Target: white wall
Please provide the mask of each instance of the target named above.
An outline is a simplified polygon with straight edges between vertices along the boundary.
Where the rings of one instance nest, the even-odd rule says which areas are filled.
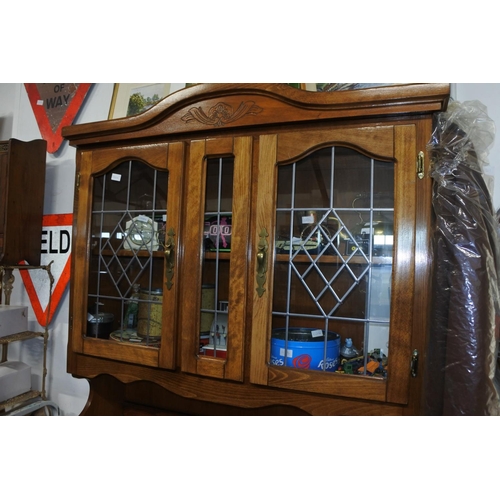
[[[88,395],[88,383],[84,380],[78,380],[66,373],[66,353],[68,330],[68,307],[69,295],[67,289],[50,326],[50,341],[48,357],[48,383],[49,397],[59,405],[63,415],[78,415],[85,405]],[[45,190],[44,214],[71,213],[73,209],[73,197],[75,166],[75,150],[65,142],[56,154],[47,154],[47,176]],[[0,83],[0,141],[13,137],[23,140],[33,140],[41,136],[23,84]],[[496,123],[500,124],[500,84],[459,83],[453,85],[453,95],[457,101],[478,100],[487,106],[489,115]],[[113,90],[113,84],[93,84],[74,123],[83,123],[107,119]],[[40,371],[36,368],[41,358],[41,346],[39,340],[35,340],[9,347],[9,358],[18,355],[20,359],[33,366],[33,382],[38,383],[40,379]],[[494,191],[494,206],[500,208],[500,138],[493,146],[490,152],[490,163],[485,172],[494,176],[496,187]],[[14,292],[11,303],[21,304],[30,306],[30,329],[38,327],[27,296],[23,292],[19,285]],[[17,285],[21,282],[20,275],[16,275]]]
[[[89,392],[89,386],[87,380],[79,380],[66,373],[66,353],[68,332],[69,288],[68,286],[50,325],[49,332],[50,336],[47,363],[48,372],[47,377],[48,397],[59,406],[63,415],[78,415],[85,405]],[[65,140],[60,149],[54,154],[47,154],[44,214],[73,213],[74,178],[75,174],[75,148],[70,147]],[[0,84],[0,140],[5,140],[11,137],[27,141],[42,137],[23,84]],[[82,123],[107,119],[113,90],[113,84],[97,84],[92,86],[74,123]],[[40,362],[42,354],[42,344],[40,338],[25,342],[9,345],[9,359],[20,359],[32,367],[32,382],[34,387],[39,387],[41,377]],[[19,273],[15,272],[15,287],[11,300],[11,304],[21,304],[29,306],[29,327],[33,330],[40,330],[28,298],[22,286],[22,281]]]
[[[486,175],[493,177],[493,204],[496,210],[500,208],[500,83],[456,83],[455,99],[460,102],[479,100],[482,104],[486,106],[488,111],[488,116],[495,122],[496,128],[496,139],[489,152],[489,165],[485,166],[484,171]]]

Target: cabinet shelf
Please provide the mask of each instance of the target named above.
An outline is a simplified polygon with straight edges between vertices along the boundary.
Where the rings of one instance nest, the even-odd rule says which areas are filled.
[[[27,332],[22,332],[15,334],[3,337],[0,338],[0,345],[7,344],[13,342],[26,340],[31,339],[38,337],[42,337],[43,338],[48,335],[47,332],[41,332],[25,331]]]
[[[10,407],[16,406],[27,401],[30,401],[36,398],[40,398],[45,399],[43,393],[40,391],[34,391],[32,390],[27,392],[11,398],[7,400],[0,402],[0,412]]]
[[[366,265],[367,262],[365,258],[361,257],[353,257],[345,256],[342,258],[338,256],[324,255],[318,258],[313,255],[310,257],[306,255],[300,255],[300,254],[293,257],[293,262],[310,263],[312,258],[316,263],[327,264],[342,264],[347,261],[350,264],[357,264]],[[373,257],[371,261],[373,265],[388,265],[392,264],[392,257]],[[276,262],[289,262],[289,254],[276,254]]]
[[[366,259],[362,257],[353,257],[345,256],[342,258],[338,256],[324,255],[319,258],[315,262],[329,264],[341,264],[346,261],[350,264],[366,264]],[[230,252],[221,252],[218,254],[215,252],[205,252],[204,257],[207,260],[215,260],[217,257],[220,260],[230,260],[231,256]],[[388,265],[392,264],[392,257],[373,257],[371,261],[373,265]],[[311,258],[306,255],[302,255],[298,254],[293,258],[294,262],[306,263],[311,262]],[[288,254],[276,254],[276,262],[289,262],[289,258]],[[313,260],[317,257],[312,256]]]
[[[208,251],[204,253],[204,258],[207,260],[217,260],[215,259],[224,260],[231,260],[231,252],[214,252]]]
[[[127,250],[117,250],[119,251],[105,250],[100,251],[97,249],[92,249],[92,255],[97,256],[114,256],[128,258],[132,258],[136,256],[143,258],[147,258],[151,256],[154,258],[165,258],[165,252],[160,250],[151,252],[148,250],[141,250],[137,251]]]

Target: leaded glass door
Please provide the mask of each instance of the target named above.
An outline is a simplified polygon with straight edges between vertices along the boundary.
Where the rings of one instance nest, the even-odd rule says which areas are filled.
[[[190,185],[186,209],[186,232],[184,240],[184,252],[190,263],[183,271],[182,324],[182,371],[219,378],[242,380],[243,372],[246,302],[244,298],[247,284],[248,238],[248,228],[250,217],[250,193],[252,137],[240,137],[235,139],[193,141],[190,145],[188,168]]]
[[[278,167],[272,336],[270,364],[325,372],[386,377],[389,340],[390,288],[392,265],[394,221],[394,162],[377,160],[350,148],[339,146],[331,146],[319,150],[298,161]]]
[[[177,319],[177,295],[180,200],[184,146],[180,143],[151,145],[146,149],[126,148],[93,152],[91,161],[82,160],[82,169],[91,169],[89,192],[91,196],[79,198],[81,209],[89,213],[89,230],[91,237],[88,252],[87,269],[75,268],[75,279],[81,279],[87,286],[82,291],[81,302],[73,305],[81,319],[82,338],[76,341],[78,348],[94,355],[141,364],[171,368],[175,367],[175,327]],[[77,238],[76,249],[77,254],[83,250]]]
[[[167,242],[167,214],[168,171],[155,169],[138,160],[125,160],[106,173],[95,177],[92,211],[92,232],[88,298],[89,303],[87,336],[152,347],[160,347],[162,334],[163,272],[163,257]]]
[[[309,130],[261,136],[260,147],[268,152],[259,158],[256,218],[253,228],[256,253],[254,268],[256,289],[253,308],[251,382],[305,391],[380,401],[402,402],[407,401],[413,318],[414,248],[416,189],[415,159],[415,127],[410,125]]]

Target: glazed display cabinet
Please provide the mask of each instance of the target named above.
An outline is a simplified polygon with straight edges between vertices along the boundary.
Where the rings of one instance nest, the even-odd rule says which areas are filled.
[[[433,114],[447,108],[449,84],[414,84],[332,92],[306,92],[281,84],[202,84],[174,93],[144,113],[123,119],[65,127],[64,135],[77,150],[68,372],[90,380],[91,392],[84,414],[363,414],[386,415],[419,414],[428,322],[430,274],[431,184],[425,146],[431,135]]]

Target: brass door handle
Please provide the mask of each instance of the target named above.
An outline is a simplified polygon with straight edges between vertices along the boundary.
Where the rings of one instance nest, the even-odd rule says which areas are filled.
[[[258,269],[258,274],[264,274],[265,272],[265,266],[266,252],[263,250],[257,253]]]
[[[425,175],[424,154],[421,150],[417,156],[417,168],[416,166],[417,172],[417,176],[421,181],[425,176]]]
[[[259,297],[261,297],[265,291],[264,285],[266,281],[267,266],[268,256],[268,245],[267,240],[268,234],[265,228],[262,229],[259,235],[260,238],[257,249],[257,272],[256,279],[258,286],[256,290],[258,293]]]
[[[165,242],[164,251],[166,266],[165,274],[167,279],[166,284],[167,289],[170,290],[173,285],[173,279],[175,263],[175,239],[174,241],[175,234],[174,229],[170,228],[167,234],[167,238]]]

